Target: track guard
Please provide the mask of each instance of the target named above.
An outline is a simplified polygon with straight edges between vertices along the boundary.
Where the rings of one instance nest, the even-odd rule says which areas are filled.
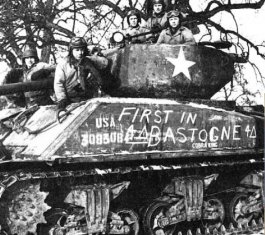
[[[107,220],[109,212],[110,201],[120,195],[121,192],[129,186],[130,182],[125,181],[114,185],[88,185],[74,187],[70,193],[65,198],[64,202],[70,204],[77,206],[83,207],[85,211],[86,222],[87,226],[87,234],[98,233],[105,233],[107,229]]]
[[[201,177],[191,176],[192,177],[188,177],[174,178],[171,183],[171,184],[166,187],[163,191],[163,193],[169,194],[173,194],[177,196],[181,196],[184,198],[184,202],[186,210],[186,220],[189,221],[196,220],[200,219],[202,215],[201,210],[202,212],[203,196],[203,180]]]

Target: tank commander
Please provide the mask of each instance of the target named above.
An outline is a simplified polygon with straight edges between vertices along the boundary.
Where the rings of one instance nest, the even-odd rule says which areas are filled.
[[[167,20],[167,15],[165,11],[165,4],[163,0],[153,0],[153,11],[152,15],[147,21],[146,27],[148,31],[152,31],[154,33],[150,35],[147,35],[147,40],[148,40],[154,43],[156,42],[162,29],[166,28]]]
[[[68,55],[62,62],[57,65],[55,72],[54,85],[54,89],[55,93],[58,103],[57,108],[61,110],[65,109],[67,105],[73,102],[78,102],[99,96],[101,91],[102,79],[101,75],[99,71],[105,69],[108,65],[108,61],[105,57],[93,55],[94,56],[88,56],[89,52],[87,47],[87,43],[84,38],[80,37],[73,37],[70,42],[69,47],[69,51]]]
[[[5,79],[5,83],[8,84],[13,83],[24,82],[39,81],[45,79],[52,79],[52,73],[55,69],[55,66],[42,62],[40,62],[38,57],[36,48],[31,45],[26,45],[23,52],[22,57],[22,69],[13,69],[6,75]],[[15,105],[22,106],[31,106],[36,104],[39,105],[48,105],[53,103],[51,98],[53,91],[45,89],[41,91],[30,91],[18,94],[13,94],[7,97],[8,100]]]
[[[191,31],[187,28],[183,26],[181,26],[181,20],[182,18],[180,12],[177,10],[173,10],[169,12],[168,11],[167,18],[169,27],[168,28],[163,30],[160,35],[158,39],[157,44],[163,44],[161,43],[170,44],[186,44],[191,45],[196,44],[195,40]]]
[[[191,30],[193,34],[197,34],[201,32],[200,31],[197,25],[193,22],[187,22],[187,18],[191,9],[190,10],[189,2],[185,0],[165,0],[166,6],[167,6],[166,9],[167,12],[174,10],[179,10],[182,18],[182,26],[184,26]]]
[[[129,37],[129,41],[132,43],[141,43],[146,41],[146,37],[144,36],[134,37],[130,39],[130,36],[134,36],[139,34],[147,32],[147,29],[140,26],[141,22],[141,18],[140,13],[135,10],[132,10],[128,12],[127,17],[128,29],[126,29],[125,34],[125,35]]]

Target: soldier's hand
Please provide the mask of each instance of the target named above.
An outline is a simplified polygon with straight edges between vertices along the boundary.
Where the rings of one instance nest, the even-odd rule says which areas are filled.
[[[132,40],[131,35],[127,33],[125,36],[128,41],[131,41]]]
[[[157,24],[156,24],[152,26],[151,31],[151,32],[155,33],[159,33],[162,29],[161,25]]]
[[[62,121],[61,117],[62,117],[61,113],[65,113],[67,112],[66,108],[69,103],[67,99],[64,99],[60,101],[59,102],[57,105],[56,118],[59,123],[63,122]]]
[[[65,110],[68,104],[68,100],[66,99],[64,99],[60,101],[59,102],[57,105],[57,109],[60,110]]]

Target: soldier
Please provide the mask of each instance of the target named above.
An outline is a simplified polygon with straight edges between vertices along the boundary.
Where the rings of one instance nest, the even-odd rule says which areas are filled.
[[[157,44],[165,43],[168,44],[196,44],[195,40],[191,31],[185,27],[181,25],[181,15],[179,11],[177,10],[173,10],[169,12],[168,11],[167,18],[169,26],[168,28],[163,30],[160,35],[158,39]]]
[[[46,78],[51,79],[52,79],[51,73],[55,71],[55,66],[43,62],[39,62],[39,58],[38,57],[36,48],[28,46],[25,49],[22,56],[22,60],[24,69],[23,78],[23,82],[38,81]],[[25,94],[27,104],[32,105],[36,104],[39,105],[45,105],[52,104],[53,102],[51,98],[52,92],[51,90],[44,90],[40,91],[32,91],[23,93]]]
[[[13,69],[6,75],[5,79],[5,83],[7,84],[20,82],[24,82],[39,81],[43,79],[52,79],[51,75],[55,68],[54,66],[43,62],[39,62],[39,58],[38,57],[36,48],[30,45],[26,45],[22,55],[22,69]],[[35,104],[40,105],[48,105],[53,103],[51,96],[53,91],[45,89],[41,91],[32,91],[7,96],[8,100],[21,106],[31,106]],[[18,96],[20,100],[17,99]]]
[[[100,95],[100,88],[102,84],[102,78],[98,70],[102,70],[106,68],[108,64],[108,60],[104,57],[96,56],[96,55],[88,57],[88,53],[87,44],[84,38],[80,37],[73,37],[70,42],[69,47],[69,53],[67,57],[62,61],[64,62],[58,64],[55,71],[54,88],[55,94],[58,102],[57,106],[59,110],[65,109],[68,104],[72,102],[78,102],[82,100],[86,100]]]
[[[187,18],[191,9],[189,5],[189,1],[183,0],[165,0],[166,6],[167,4],[166,11],[168,12],[172,10],[179,10],[183,21],[185,21]],[[191,30],[193,34],[198,34],[200,31],[197,25],[193,22],[186,21],[186,22],[183,22],[182,26],[184,26]]]
[[[157,40],[159,36],[160,31],[166,27],[167,19],[167,15],[165,12],[165,4],[163,0],[153,0],[153,13],[151,17],[147,20],[146,29],[147,27],[148,31],[152,31],[155,32],[151,35],[147,36],[147,40],[151,40],[150,41],[155,43]]]
[[[141,43],[146,41],[146,37],[144,36],[134,37],[130,39],[130,36],[134,36],[139,34],[144,33],[147,31],[146,29],[140,26],[141,20],[141,18],[139,12],[135,11],[136,10],[132,10],[128,12],[127,17],[127,22],[129,26],[129,27],[125,32],[125,33],[129,38],[129,39],[132,43]]]

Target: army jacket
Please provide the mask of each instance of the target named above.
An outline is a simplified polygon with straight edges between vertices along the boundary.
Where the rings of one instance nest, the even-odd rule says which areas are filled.
[[[145,27],[146,27],[147,31],[157,30],[161,30],[165,28],[167,23],[167,14],[165,13],[163,13],[158,15],[154,14],[147,20],[147,23]],[[159,36],[160,32],[158,32],[156,33],[148,34],[146,37],[147,40],[151,40],[153,43],[156,42]]]
[[[132,36],[147,32],[147,29],[140,26],[139,26],[135,28],[134,27],[130,27],[125,31],[125,35],[128,35]],[[146,38],[145,36],[138,36],[140,37],[135,37],[131,39],[132,44],[133,43],[138,43],[136,42],[142,43],[140,42],[145,42]]]
[[[93,94],[90,94],[88,90],[83,87],[82,83],[86,83],[86,79],[88,79],[88,75],[89,71],[87,71],[86,65],[93,64],[93,67],[99,70],[102,70],[106,68],[108,64],[108,60],[104,57],[96,56],[90,56],[82,59],[82,63],[78,66],[71,64],[69,57],[66,57],[62,62],[57,65],[55,72],[54,85],[54,89],[56,97],[58,102],[64,99],[67,99],[73,102],[77,102],[83,99],[91,98]],[[97,78],[101,75],[96,71],[98,74],[94,74]]]
[[[167,14],[165,13],[163,14],[158,14],[160,15],[154,14],[148,19],[145,27],[150,31],[151,29],[157,25],[160,25],[161,29],[164,28],[165,28],[167,21]]]
[[[172,34],[169,28],[163,30],[160,35],[158,39],[157,44],[163,44],[161,43],[170,44],[189,44],[191,45],[196,43],[192,33],[188,28],[181,26],[178,31],[174,34]]]

